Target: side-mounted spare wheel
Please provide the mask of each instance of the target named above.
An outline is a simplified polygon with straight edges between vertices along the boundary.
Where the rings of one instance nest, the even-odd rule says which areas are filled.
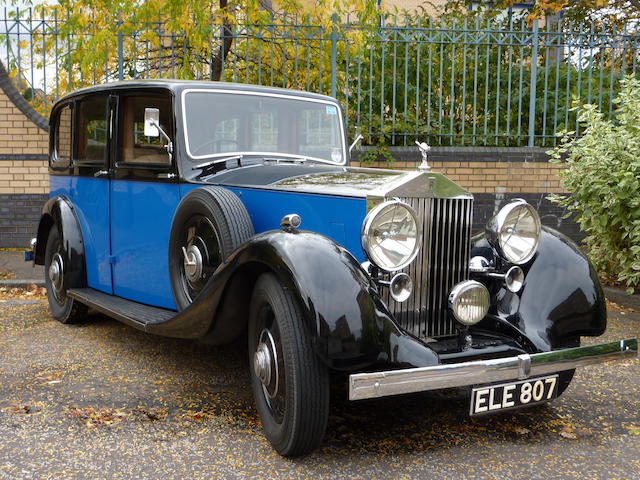
[[[221,263],[225,261],[232,252],[254,235],[254,229],[248,213],[241,201],[233,192],[220,187],[204,186],[191,191],[181,200],[173,219],[170,236],[169,251],[169,263],[170,279],[175,302],[179,310],[183,310],[191,304]]]
[[[68,288],[67,281],[70,265],[67,254],[60,240],[60,236],[56,225],[53,225],[48,236],[45,253],[45,282],[50,310],[54,318],[62,323],[76,323],[83,320],[87,312],[88,308],[83,304],[67,296],[66,292]]]

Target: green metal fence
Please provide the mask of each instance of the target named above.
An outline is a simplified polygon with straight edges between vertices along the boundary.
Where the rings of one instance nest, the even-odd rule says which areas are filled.
[[[181,78],[212,79],[293,88],[333,95],[343,102],[350,134],[362,133],[370,144],[411,145],[417,138],[435,145],[536,146],[554,145],[561,130],[579,135],[580,104],[596,103],[607,116],[612,114],[621,76],[637,73],[640,39],[637,29],[595,28],[561,23],[540,26],[505,20],[463,20],[420,18],[382,18],[376,27],[366,27],[333,17],[333,23],[324,26],[310,24],[306,17],[276,18],[268,25],[238,23],[212,28],[208,48],[195,48],[183,31],[172,31],[164,20],[139,24],[114,18],[119,28],[112,37],[102,37],[89,25],[81,32],[64,29],[66,13],[58,11],[6,10],[0,22],[0,59],[11,73],[18,87],[39,111],[46,113],[54,101],[66,92],[90,84],[133,78]]]

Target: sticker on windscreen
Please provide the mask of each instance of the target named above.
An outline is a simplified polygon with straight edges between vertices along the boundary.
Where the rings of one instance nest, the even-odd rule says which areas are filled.
[[[332,150],[331,155],[332,161],[338,163],[342,161],[342,154],[340,150],[341,149],[335,148],[333,149]]]
[[[337,109],[336,107],[331,105],[327,105],[326,108],[326,114],[329,115],[337,115]]]

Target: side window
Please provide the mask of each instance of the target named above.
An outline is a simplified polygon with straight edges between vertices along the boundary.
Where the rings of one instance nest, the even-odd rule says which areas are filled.
[[[106,156],[107,146],[107,96],[96,96],[80,101],[78,108],[78,124],[76,131],[78,136],[76,160],[79,164],[104,164]]]
[[[72,112],[71,107],[68,105],[62,108],[59,112],[56,119],[54,134],[54,151],[51,160],[52,166],[60,168],[66,167],[70,164],[71,160],[72,134]]]
[[[144,135],[144,116],[145,108],[157,108],[160,112],[160,126],[173,140],[171,101],[169,97],[155,96],[122,96],[120,103],[120,162],[127,162],[151,164],[168,164],[171,160],[166,148],[167,140],[162,134],[157,137],[149,137]]]

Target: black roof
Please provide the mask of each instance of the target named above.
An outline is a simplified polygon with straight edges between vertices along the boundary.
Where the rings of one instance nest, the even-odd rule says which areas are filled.
[[[270,87],[248,84],[225,82],[169,79],[146,79],[142,80],[131,80],[106,83],[82,88],[69,93],[59,100],[68,99],[77,95],[108,90],[117,90],[153,88],[164,88],[175,92],[179,92],[185,89],[201,89],[222,88],[230,90],[238,90],[255,92],[260,93],[271,93],[317,99],[335,101],[334,98],[324,95],[298,90],[274,87]]]

